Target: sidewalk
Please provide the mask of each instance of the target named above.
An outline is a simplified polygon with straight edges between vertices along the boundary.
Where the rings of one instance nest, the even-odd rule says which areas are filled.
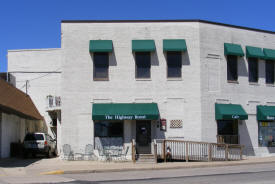
[[[253,164],[268,163],[275,162],[275,156],[271,157],[267,157],[261,158],[250,157],[245,159],[241,161],[205,162],[171,162],[154,164],[140,163],[135,164],[131,162],[110,162],[88,161],[65,161],[58,158],[44,159],[6,159],[0,160],[0,176],[15,176],[36,175],[59,174],[89,173],[102,172],[114,172],[123,171],[146,170],[174,169],[183,168],[188,168],[211,167],[225,166],[242,165]]]

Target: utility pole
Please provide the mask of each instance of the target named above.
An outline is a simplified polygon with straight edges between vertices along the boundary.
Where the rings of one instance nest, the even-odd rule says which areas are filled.
[[[26,93],[28,96],[28,86],[29,80],[26,80],[26,85],[25,83],[26,89]]]

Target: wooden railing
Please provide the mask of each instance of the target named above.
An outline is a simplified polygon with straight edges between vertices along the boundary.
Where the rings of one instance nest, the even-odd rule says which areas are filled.
[[[134,139],[132,139],[131,143],[132,141],[132,147],[131,145],[132,149],[131,148],[132,151],[132,160],[135,164],[136,160],[136,143]]]
[[[237,135],[217,135],[217,143],[224,144],[239,144],[239,136]]]
[[[176,140],[162,140],[158,139],[154,141],[156,148],[156,154],[158,159],[163,159],[165,162],[170,159],[174,160],[197,161],[219,161],[238,160],[242,159],[243,145],[226,144],[222,144],[203,142],[188,141]]]

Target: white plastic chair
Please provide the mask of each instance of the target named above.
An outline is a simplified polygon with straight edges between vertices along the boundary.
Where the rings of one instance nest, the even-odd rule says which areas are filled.
[[[68,144],[64,144],[62,147],[62,149],[65,161],[66,160],[74,160],[74,155],[72,149],[71,151],[71,146]]]

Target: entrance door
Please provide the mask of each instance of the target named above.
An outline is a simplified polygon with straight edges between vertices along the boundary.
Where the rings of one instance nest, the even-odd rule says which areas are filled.
[[[136,121],[136,148],[137,154],[151,154],[151,121]]]
[[[220,143],[235,144],[239,144],[238,126],[238,120],[219,120],[218,122],[217,120],[218,129],[217,142]]]

